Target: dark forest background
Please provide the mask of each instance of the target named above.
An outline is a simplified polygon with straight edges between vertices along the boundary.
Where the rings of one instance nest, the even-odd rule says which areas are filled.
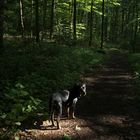
[[[36,42],[47,41],[55,41],[59,43],[64,44],[72,45],[77,42],[83,45],[96,46],[100,46],[102,35],[105,42],[117,43],[126,45],[130,45],[135,51],[135,47],[138,46],[139,28],[139,0],[104,0],[106,1],[98,0],[68,0],[67,2],[63,0],[30,0],[32,1],[24,0],[17,0],[13,1],[7,0],[1,0],[1,18],[1,24],[0,28],[1,36],[1,44],[2,42],[2,36],[4,33],[4,38],[21,38],[27,41],[32,41],[36,38]]]
[[[38,122],[38,114],[43,113],[42,117],[48,118],[48,101],[50,94],[58,90],[68,88],[76,82],[79,82],[89,70],[90,66],[95,69],[106,59],[108,51],[113,50],[124,52],[128,54],[128,58],[136,77],[135,86],[138,93],[140,88],[140,21],[140,0],[60,0],[0,0],[0,99],[0,134],[2,138],[7,138],[13,134],[17,129],[25,124],[33,123],[37,120]]]

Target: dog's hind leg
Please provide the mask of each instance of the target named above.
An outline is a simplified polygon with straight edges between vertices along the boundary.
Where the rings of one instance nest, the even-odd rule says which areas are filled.
[[[58,103],[59,107],[59,109],[57,119],[57,129],[61,129],[60,123],[60,119],[62,114],[62,103]]]
[[[52,98],[52,96],[49,101],[49,108],[50,116],[50,120],[52,124],[53,127],[54,125],[54,121],[55,107],[54,102]]]
[[[67,116],[69,119],[70,115],[70,107],[67,107]]]
[[[54,117],[55,111],[53,109],[51,116],[52,127],[53,126],[55,126],[54,121]]]
[[[57,129],[61,129],[60,122],[60,115],[58,115],[57,120]]]

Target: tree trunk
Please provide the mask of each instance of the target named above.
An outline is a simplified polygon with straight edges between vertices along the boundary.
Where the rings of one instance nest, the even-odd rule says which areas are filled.
[[[128,24],[130,21],[130,13],[131,15],[130,9],[130,5],[128,3],[128,8],[126,13],[126,17],[125,24]],[[125,32],[124,37],[128,39],[129,38],[130,40],[130,35],[129,28],[128,25],[125,29],[125,30],[124,34]]]
[[[36,42],[39,43],[39,1],[37,0],[35,0],[35,14],[36,22],[35,20],[36,28]]]
[[[33,37],[33,2],[35,1],[31,0],[31,30],[30,31],[31,35],[30,33],[32,39]]]
[[[72,0],[69,2],[69,16],[70,14],[69,19],[69,30],[70,38],[72,38],[72,24],[73,26],[72,19],[73,18],[72,15],[73,12],[72,7]]]
[[[104,34],[106,42],[108,39],[108,0],[106,2],[106,8],[105,12],[106,10],[106,15],[104,23],[105,23],[105,28],[104,26],[105,29]]]
[[[102,2],[102,18],[101,31],[101,50],[103,48],[104,38],[104,9],[105,5],[104,4],[104,0]]]
[[[125,12],[123,11],[125,11],[123,7],[122,6],[122,11],[121,24],[121,36],[124,37],[123,35],[124,33],[124,22]]]
[[[92,39],[93,27],[93,0],[91,0],[91,4],[90,15],[90,21],[89,19],[90,23],[90,27],[89,32],[90,30],[89,41],[89,45],[90,47],[92,43]]]
[[[24,26],[23,13],[23,0],[21,0],[19,1],[20,15],[20,19],[21,29],[21,33],[23,39],[24,37]]]
[[[134,0],[133,4],[132,5],[131,15],[130,20],[131,21],[135,20],[135,19],[136,10],[135,12],[136,6],[135,4],[137,3],[135,1],[137,0]],[[131,33],[130,37],[133,41],[133,39],[135,32],[134,34],[135,30],[135,23],[132,22],[132,23],[130,27],[130,31]]]
[[[119,21],[118,18],[119,12],[118,14],[119,10],[119,7],[115,7],[114,11],[115,9],[114,22],[114,28],[115,32],[114,33],[113,40],[116,42],[118,39],[118,34],[119,30],[118,25]]]
[[[133,52],[135,52],[136,48],[136,39],[137,41],[136,37],[137,39],[138,26],[138,19],[139,15],[137,14],[139,14],[138,7],[138,2],[139,1],[135,0],[135,7],[136,5],[135,10],[135,18],[136,20],[135,25],[134,34],[133,41],[134,39],[133,48]]]
[[[44,0],[43,11],[43,32],[41,40],[43,40],[44,36],[46,33],[46,16],[47,4],[47,0]]]
[[[50,28],[50,39],[52,39],[53,32],[54,28],[54,12],[55,4],[55,0],[52,0],[51,9],[51,15]]]
[[[4,48],[3,47],[3,35],[4,29],[3,28],[4,14],[4,0],[0,0],[0,49]],[[0,51],[0,53],[1,53],[1,52]]]
[[[76,43],[77,36],[76,35],[76,0],[73,0],[73,34],[74,42]]]

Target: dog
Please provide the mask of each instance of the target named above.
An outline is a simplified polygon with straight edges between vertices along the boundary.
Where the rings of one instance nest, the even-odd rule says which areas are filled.
[[[55,126],[54,121],[54,117],[56,113],[57,117],[57,120],[56,118],[57,125],[57,129],[61,129],[61,127],[59,123],[60,121],[61,116],[63,111],[62,110],[63,107],[65,107],[67,111],[67,115],[69,118],[73,118],[74,119],[75,117],[74,112],[76,105],[77,102],[79,98],[86,95],[86,84],[76,84],[69,90],[65,90],[54,93],[51,97],[50,102],[50,117],[52,124],[52,126]]]

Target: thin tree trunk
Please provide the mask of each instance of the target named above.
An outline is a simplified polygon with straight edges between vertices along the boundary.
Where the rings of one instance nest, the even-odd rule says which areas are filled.
[[[4,14],[4,0],[0,0],[0,49],[2,49],[4,45],[3,44],[3,35],[4,29],[3,28]],[[0,51],[0,53],[1,53],[1,52]]]
[[[135,52],[136,48],[136,39],[137,41],[136,37],[137,39],[138,26],[138,19],[139,15],[137,14],[139,14],[138,7],[138,2],[139,1],[135,0],[135,7],[136,5],[135,10],[136,18],[135,16],[136,21],[135,25],[134,34],[133,41],[134,39],[133,48],[133,52]]]
[[[135,12],[136,6],[135,4],[137,3],[135,1],[137,0],[134,0],[132,7],[131,18],[130,17],[131,21],[135,20],[135,19],[136,10]],[[131,35],[131,39],[133,39],[135,32],[135,24],[133,22],[130,27]]]
[[[31,34],[30,33],[32,39],[33,37],[33,0],[31,0],[31,28],[30,32]]]
[[[93,0],[91,0],[91,4],[90,15],[90,28],[89,32],[90,30],[89,41],[89,45],[90,47],[92,43],[92,39],[93,29]]]
[[[104,6],[104,0],[102,2],[102,18],[101,31],[101,50],[103,48],[104,38],[104,8],[105,4]]]
[[[124,32],[124,17],[125,15],[123,7],[122,8],[122,13],[121,26],[121,35],[123,38]]]
[[[115,7],[114,11],[115,9],[115,13],[114,20],[115,18],[114,23],[114,29],[115,33],[114,31],[114,38],[113,36],[114,39],[112,40],[117,41],[118,39],[118,30],[119,32],[118,23],[118,17],[119,13],[118,15],[119,9],[119,7]]]
[[[36,28],[36,42],[39,43],[39,1],[37,0],[35,0],[35,12],[36,22],[35,20]]]
[[[43,40],[44,36],[46,32],[46,16],[47,4],[47,0],[44,0],[43,11],[43,32],[41,40]]]
[[[73,34],[74,42],[76,43],[77,36],[76,35],[76,0],[73,0]]]
[[[21,29],[21,33],[23,39],[24,37],[24,26],[23,13],[23,0],[21,0],[19,1],[20,15],[20,19]]]
[[[55,0],[52,0],[51,9],[51,15],[50,28],[50,39],[52,39],[53,32],[54,28],[54,10],[55,4]]]
[[[70,14],[69,19],[69,27],[70,31],[69,29],[70,38],[72,38],[72,17],[73,19],[72,14],[73,13],[72,6],[72,0],[69,2],[69,16]]]
[[[106,42],[108,39],[108,0],[106,2],[106,11],[105,24],[105,30],[104,34]]]
[[[128,24],[130,20],[130,16],[131,14],[130,9],[130,5],[127,6],[129,6],[128,9],[126,19],[126,24]],[[130,30],[128,26],[125,28],[125,36],[128,40],[128,37],[130,40],[130,34],[129,30]]]

